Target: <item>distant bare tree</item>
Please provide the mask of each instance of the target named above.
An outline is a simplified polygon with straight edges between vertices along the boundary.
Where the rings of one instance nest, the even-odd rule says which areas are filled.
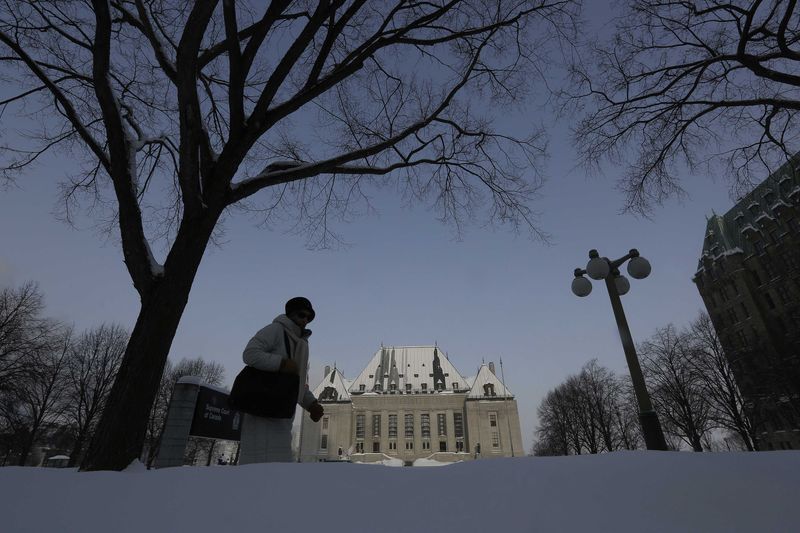
[[[692,363],[703,384],[704,394],[711,404],[712,409],[711,413],[712,419],[717,427],[736,433],[744,447],[750,451],[755,450],[756,442],[755,435],[751,421],[745,410],[745,402],[738,386],[731,366],[723,350],[719,339],[708,314],[703,312],[692,323],[689,331],[693,349]]]
[[[613,37],[603,44],[588,43],[573,68],[571,89],[566,93],[568,105],[585,110],[575,135],[582,160],[591,167],[605,160],[617,165],[628,164],[619,186],[627,193],[627,208],[644,213],[670,196],[684,194],[678,179],[681,163],[696,171],[700,162],[724,162],[726,174],[734,178],[734,192],[737,196],[751,188],[755,177],[760,182],[766,169],[772,171],[800,150],[798,115],[800,108],[800,14],[795,0],[706,0],[684,1],[662,0],[629,0],[622,2]]]
[[[36,283],[29,282],[18,288],[3,288],[0,292],[0,392],[7,389],[30,370],[35,354],[49,338],[49,324],[42,315],[44,308],[43,297]]]
[[[580,447],[575,428],[571,421],[568,404],[563,387],[559,386],[547,394],[537,409],[539,424],[533,446],[533,453],[540,456],[563,455],[569,455],[572,450],[580,454]]]
[[[638,348],[646,381],[656,410],[663,419],[666,433],[679,437],[696,451],[703,451],[703,440],[713,427],[711,405],[706,395],[703,383],[692,364],[692,348],[691,339],[684,333],[679,333],[672,324],[658,330],[651,338],[641,344]]]
[[[641,437],[631,388],[624,379],[618,377],[608,369],[601,366],[593,359],[584,366],[579,374],[570,376],[561,384],[547,394],[537,410],[539,423],[533,448],[534,455],[564,455],[588,453],[592,454],[623,449],[635,449],[641,446]]]
[[[146,440],[146,447],[147,453],[145,459],[147,467],[151,467],[156,457],[160,443],[174,386],[179,379],[188,376],[194,376],[202,378],[203,382],[210,385],[219,386],[225,382],[225,371],[223,366],[219,363],[211,361],[206,361],[201,357],[188,359],[184,358],[174,365],[168,360],[160,383],[159,390],[148,420]]]
[[[75,466],[79,463],[84,447],[94,430],[116,376],[127,342],[127,334],[121,326],[104,324],[85,332],[76,340],[67,365],[67,386],[64,415],[66,423],[72,428],[74,440],[69,466]]]
[[[556,41],[572,30],[576,3],[572,0],[457,0],[442,2],[340,0],[251,2],[243,1],[121,0],[82,2],[55,0],[21,0],[0,4],[0,59],[4,67],[1,82],[14,84],[0,102],[0,107],[29,105],[21,113],[41,108],[41,145],[7,148],[6,175],[11,178],[52,148],[68,149],[86,165],[66,187],[67,217],[81,193],[88,192],[96,207],[109,206],[110,219],[118,225],[125,263],[142,306],[106,409],[81,467],[86,470],[123,469],[140,454],[150,413],[167,357],[206,246],[221,229],[221,221],[237,207],[261,213],[266,223],[285,215],[317,246],[335,238],[328,221],[370,208],[368,187],[392,184],[406,201],[430,201],[442,219],[457,224],[477,214],[542,236],[530,205],[542,181],[537,168],[545,146],[539,130],[517,139],[494,128],[490,111],[528,94],[558,48]],[[162,264],[150,249],[155,239],[167,250]]]
[[[53,423],[61,417],[64,407],[63,401],[67,388],[67,367],[72,348],[73,337],[71,329],[53,325],[54,330],[49,343],[40,347],[35,354],[32,370],[13,385],[14,394],[19,400],[18,407],[28,429],[28,438],[20,452],[19,465],[24,466],[35,443],[40,429]]]

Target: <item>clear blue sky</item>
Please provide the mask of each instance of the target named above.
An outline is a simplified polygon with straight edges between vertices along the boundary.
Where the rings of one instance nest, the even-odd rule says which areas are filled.
[[[543,395],[592,358],[617,371],[626,372],[624,358],[604,286],[597,283],[590,297],[579,299],[570,292],[573,268],[585,265],[589,248],[596,248],[604,255],[617,258],[634,246],[653,263],[653,275],[642,281],[632,280],[632,289],[623,299],[635,341],[641,340],[665,324],[686,325],[703,305],[691,280],[699,257],[707,214],[726,211],[731,205],[724,180],[687,175],[684,182],[692,199],[658,208],[652,221],[618,213],[624,199],[613,189],[614,169],[607,169],[606,177],[588,178],[574,164],[574,153],[563,125],[551,132],[550,159],[546,167],[547,183],[535,208],[542,212],[541,226],[554,237],[551,247],[515,236],[502,228],[468,227],[461,241],[424,206],[406,210],[387,190],[376,194],[375,203],[380,215],[363,217],[337,227],[352,246],[338,250],[315,252],[304,249],[304,238],[258,228],[244,216],[229,221],[224,246],[207,251],[172,348],[171,359],[200,356],[224,364],[229,384],[241,367],[241,351],[251,335],[282,311],[285,300],[298,294],[311,298],[318,316],[311,326],[312,386],[320,379],[323,365],[336,363],[348,378],[354,378],[382,343],[389,345],[439,344],[464,376],[474,376],[481,361],[503,359],[507,384],[518,400],[525,446],[529,449],[536,422],[535,410]],[[38,281],[46,298],[48,315],[75,324],[79,330],[112,320],[132,329],[139,301],[123,264],[120,247],[87,227],[75,231],[54,218],[58,193],[56,184],[71,164],[62,156],[46,161],[18,180],[17,185],[0,193],[0,286],[18,285],[28,280]],[[544,118],[531,111],[506,124],[513,130]]]

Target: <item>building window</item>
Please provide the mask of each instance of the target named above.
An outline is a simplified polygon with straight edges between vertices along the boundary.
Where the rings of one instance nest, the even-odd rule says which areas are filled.
[[[397,445],[396,441],[390,441],[389,444],[389,449],[391,450],[395,450],[397,449]]]
[[[441,436],[447,436],[446,414],[441,413],[437,415],[437,419],[438,435]]]
[[[447,442],[445,441],[440,441],[439,444],[439,451],[442,452],[446,452],[447,450]]]
[[[495,412],[491,412],[490,411],[489,416],[490,427],[497,427],[497,413]]]
[[[356,439],[364,439],[365,435],[365,414],[358,414],[356,417]]]
[[[771,280],[775,278],[776,277],[774,269],[772,264],[768,261],[764,261],[762,265],[762,267],[766,276],[767,280]]]
[[[457,382],[453,382],[452,385],[453,390],[457,390],[459,389],[458,384]]]
[[[749,318],[750,316],[749,310],[744,302],[743,301],[740,305],[745,318]]]
[[[357,442],[356,445],[356,453],[364,453],[364,443],[362,442]]]
[[[405,438],[413,438],[414,434],[414,415],[408,412],[405,416],[405,433],[404,431]]]
[[[430,415],[426,413],[421,415],[421,429],[423,438],[430,438]]]
[[[743,330],[740,330],[736,332],[737,339],[741,346],[747,346],[748,344],[748,340],[747,336],[744,332]]]
[[[464,436],[463,413],[453,413],[454,425],[454,434],[456,438],[463,438]]]
[[[425,439],[422,443],[422,446],[423,450],[430,450],[430,441],[426,440]]]
[[[421,386],[421,390],[423,391],[427,391],[427,383],[422,383]]]
[[[764,292],[764,298],[767,304],[770,309],[775,309],[775,304],[772,298],[768,292]]]
[[[408,382],[405,386],[406,393],[407,392],[411,392],[412,388],[412,385],[409,383]]]
[[[413,450],[414,446],[413,447],[414,442],[410,440],[405,442],[405,449],[408,450]]]
[[[491,434],[492,443],[492,447],[495,448],[499,448],[500,446],[500,438],[499,431],[495,430],[493,430]]]
[[[734,296],[739,295],[740,293],[738,286],[735,280],[732,280],[730,284],[731,289]]]
[[[359,390],[360,392],[364,392],[365,390],[365,384],[360,384],[359,386]]]
[[[323,450],[327,450],[328,444],[328,435],[326,434],[322,434],[321,436],[320,445],[320,449]]]
[[[388,434],[389,438],[397,438],[397,414],[389,414],[389,425]]]
[[[753,246],[756,252],[756,253],[760,255],[764,253],[764,245],[763,241],[760,240],[756,240],[753,242]]]
[[[327,430],[329,425],[329,417],[323,417],[322,424],[322,430]]]
[[[373,390],[377,392],[381,392],[383,389],[382,384],[380,383],[375,383]]]
[[[494,389],[494,384],[490,383],[488,383],[483,385],[484,393],[485,396],[496,396],[495,387]]]
[[[457,440],[456,443],[456,451],[459,452],[463,452],[464,450],[464,444],[463,440]]]
[[[381,414],[372,414],[372,437],[380,437],[381,433]]]
[[[376,442],[373,442],[372,449],[373,453],[380,453],[380,444],[378,441],[374,441]]]
[[[392,391],[396,391],[397,389],[397,384],[395,383],[391,383],[389,386],[389,390]]]

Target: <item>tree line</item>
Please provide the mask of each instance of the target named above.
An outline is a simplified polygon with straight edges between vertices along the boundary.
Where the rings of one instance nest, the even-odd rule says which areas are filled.
[[[696,452],[719,448],[718,435],[723,434],[726,447],[752,451],[758,449],[750,411],[745,411],[745,402],[734,378],[733,372],[708,315],[702,312],[689,326],[680,330],[671,324],[659,329],[637,347],[649,393],[659,417],[669,446],[673,449],[688,447]],[[643,448],[643,439],[638,420],[638,411],[629,377],[618,375],[593,360],[584,366],[578,374],[570,376],[545,396],[537,411],[539,423],[533,448],[534,455],[568,455]]]
[[[128,333],[120,325],[104,323],[78,333],[69,325],[44,316],[44,297],[37,285],[30,281],[18,287],[7,287],[0,290],[0,465],[16,464],[21,466],[40,463],[43,458],[37,457],[37,448],[46,449],[50,455],[60,454],[69,455],[68,467],[78,465],[94,432],[119,368],[128,340]],[[143,459],[150,467],[156,455],[174,383],[183,376],[192,375],[200,376],[208,383],[221,386],[225,377],[223,365],[197,357],[173,364],[168,361],[161,379],[158,395],[148,419],[146,447]]]

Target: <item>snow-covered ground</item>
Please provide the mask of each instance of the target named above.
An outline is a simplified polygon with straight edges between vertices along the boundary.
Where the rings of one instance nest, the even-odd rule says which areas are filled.
[[[239,467],[187,467],[150,471],[134,469],[124,472],[79,473],[72,470],[16,467],[0,468],[0,530],[6,533],[29,532],[191,532],[444,532],[587,531],[640,532],[791,532],[800,531],[800,450],[757,453],[692,453],[624,452],[594,456],[489,460],[459,463],[439,468],[393,468],[342,463],[248,465]]]

